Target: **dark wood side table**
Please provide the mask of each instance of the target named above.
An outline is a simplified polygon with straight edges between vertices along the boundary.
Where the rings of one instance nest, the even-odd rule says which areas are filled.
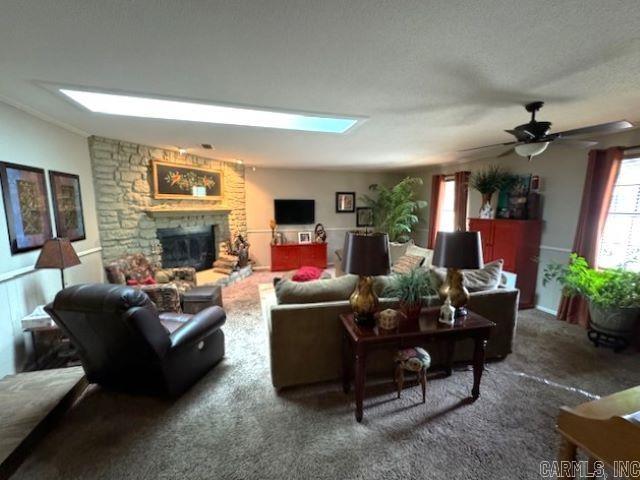
[[[457,319],[454,325],[449,326],[438,322],[439,308],[423,309],[418,321],[401,320],[398,330],[387,331],[373,327],[364,327],[356,324],[352,314],[341,314],[340,318],[343,328],[343,345],[342,349],[343,389],[345,393],[349,393],[353,371],[355,371],[354,385],[356,406],[355,417],[358,422],[362,421],[367,358],[369,351],[376,349],[396,349],[407,348],[435,342],[446,342],[448,355],[444,375],[450,376],[455,342],[467,338],[472,338],[475,343],[473,366],[474,381],[472,391],[472,397],[475,401],[480,395],[480,382],[484,367],[485,349],[491,330],[496,325],[487,319],[470,311],[467,316]]]

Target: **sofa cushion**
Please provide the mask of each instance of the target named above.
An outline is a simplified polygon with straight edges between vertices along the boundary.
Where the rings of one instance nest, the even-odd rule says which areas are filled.
[[[485,264],[482,269],[462,270],[464,285],[470,292],[477,292],[495,289],[499,286],[502,273],[503,260],[499,259]],[[435,267],[430,269],[434,286],[439,289],[446,279],[446,268]]]
[[[410,273],[413,270],[421,266],[425,259],[424,257],[416,255],[409,255],[407,254],[402,256],[395,262],[391,268],[393,273],[404,274]]]
[[[300,304],[326,302],[344,300],[348,299],[355,288],[358,277],[354,275],[345,275],[340,277],[322,280],[315,280],[307,282],[295,282],[290,280],[284,279],[275,284],[276,296],[279,304]]]
[[[427,267],[431,267],[432,263],[433,254],[433,250],[425,248],[420,247],[412,244],[407,247],[405,254],[407,255],[420,256],[424,258],[424,262],[420,266]]]

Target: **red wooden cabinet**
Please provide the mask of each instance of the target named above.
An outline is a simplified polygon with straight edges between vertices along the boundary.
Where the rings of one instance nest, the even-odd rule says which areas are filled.
[[[469,230],[481,232],[484,262],[488,262],[498,259],[504,259],[504,270],[517,274],[516,286],[520,291],[520,308],[533,308],[535,304],[535,299],[541,232],[541,220],[483,219],[477,219],[471,218],[469,222]]]
[[[271,271],[277,271],[294,270],[304,266],[312,266],[325,269],[327,266],[327,243],[311,243],[309,244],[295,244],[271,245]]]

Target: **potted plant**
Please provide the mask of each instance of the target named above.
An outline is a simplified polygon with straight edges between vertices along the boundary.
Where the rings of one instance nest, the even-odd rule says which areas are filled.
[[[370,186],[369,190],[378,195],[374,198],[366,195],[359,199],[368,207],[372,209],[374,227],[378,232],[387,233],[391,242],[407,242],[413,227],[419,220],[416,212],[428,204],[424,201],[416,199],[415,187],[423,184],[422,179],[415,177],[407,177],[391,188],[376,184]]]
[[[482,205],[480,211],[480,218],[486,218],[491,211],[491,200],[494,193],[499,190],[508,188],[513,184],[516,177],[508,171],[497,165],[489,165],[489,166],[471,175],[470,182],[470,186],[482,194]]]
[[[586,260],[572,252],[568,264],[551,263],[545,268],[543,282],[544,286],[550,281],[558,281],[563,288],[563,294],[567,296],[581,295],[588,301],[590,317],[590,328],[589,337],[597,347],[600,344],[612,346],[618,351],[630,344],[628,338],[633,335],[636,323],[640,315],[640,272],[632,272],[621,268],[605,269],[596,269],[590,268]]]
[[[415,268],[408,273],[396,275],[391,280],[391,284],[385,289],[384,296],[398,298],[400,310],[408,320],[418,320],[423,303],[423,298],[436,293],[435,289],[432,285],[431,278],[427,270],[420,268]]]

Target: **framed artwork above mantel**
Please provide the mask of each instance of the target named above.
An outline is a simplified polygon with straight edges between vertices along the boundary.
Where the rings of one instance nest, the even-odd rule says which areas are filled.
[[[210,200],[223,200],[223,174],[221,170],[198,167],[153,160],[152,165],[153,193],[155,199]]]

